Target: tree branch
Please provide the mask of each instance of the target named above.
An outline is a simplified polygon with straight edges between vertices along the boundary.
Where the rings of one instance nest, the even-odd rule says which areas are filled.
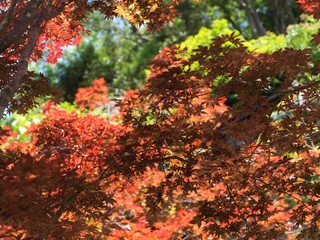
[[[48,155],[46,154],[50,153],[55,150],[59,152],[67,151],[71,151],[79,154],[83,157],[87,157],[88,156],[84,154],[78,150],[75,149],[70,147],[63,147],[57,146],[53,146],[46,149],[45,149],[41,151],[32,157],[35,159],[36,159],[43,155]]]
[[[9,24],[12,18],[14,11],[15,8],[18,1],[19,0],[12,0],[12,1],[7,12],[5,17],[1,23],[0,26],[0,36],[3,31]]]
[[[58,5],[57,9],[52,9],[52,4],[49,4],[49,2],[45,8],[46,13],[45,20],[46,21],[50,20],[50,19],[54,18],[58,15],[64,10],[66,6],[72,3],[74,1],[70,1],[68,4],[66,1],[67,0],[63,0],[59,6]]]
[[[29,33],[29,38],[27,43],[23,50],[22,54],[21,54],[16,73],[8,84],[0,93],[0,119],[2,119],[4,112],[11,100],[15,93],[17,92],[23,81],[22,82],[23,77],[27,74],[28,63],[35,46],[38,40],[41,30],[41,21],[38,19],[34,25],[31,29]]]
[[[0,39],[0,52],[4,52],[4,51],[18,40],[27,30],[32,20],[36,18],[37,12],[37,3],[31,2],[30,1],[30,5],[28,5],[25,9],[24,13],[22,15],[14,25],[10,31],[2,37]]]
[[[310,84],[306,85],[302,85],[297,87],[292,88],[288,90],[283,91],[279,91],[275,94],[283,94],[281,95],[292,93],[296,93],[309,88],[320,84],[320,81],[319,80],[315,80]]]

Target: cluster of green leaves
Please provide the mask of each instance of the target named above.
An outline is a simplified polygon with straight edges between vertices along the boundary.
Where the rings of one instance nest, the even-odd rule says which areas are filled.
[[[181,48],[187,47],[191,51],[201,46],[209,46],[212,42],[215,37],[226,34],[230,34],[233,32],[242,40],[249,50],[254,51],[261,53],[270,52],[274,52],[280,49],[287,47],[287,48],[302,49],[309,47],[314,47],[314,43],[311,43],[312,35],[316,33],[320,26],[320,23],[314,19],[310,17],[304,17],[303,22],[296,24],[290,25],[287,29],[286,34],[282,34],[278,35],[272,32],[268,32],[265,36],[258,37],[258,38],[249,40],[245,40],[245,37],[241,35],[239,31],[233,30],[231,25],[226,19],[214,20],[210,28],[202,27],[196,35],[188,37],[187,39],[180,44]],[[314,49],[315,53],[317,52],[315,48]]]

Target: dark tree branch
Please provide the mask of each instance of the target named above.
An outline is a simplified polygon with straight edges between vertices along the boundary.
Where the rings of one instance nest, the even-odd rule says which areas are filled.
[[[35,19],[37,14],[38,6],[36,2],[30,2],[26,9],[19,19],[14,25],[10,31],[0,38],[0,52],[3,52],[13,44],[20,38],[22,37],[24,33],[28,30],[29,25],[31,24],[33,19]]]
[[[279,91],[275,94],[280,94],[282,95],[291,93],[295,93],[299,92],[303,90],[305,90],[311,87],[316,86],[320,84],[320,81],[318,80],[314,80],[312,83],[307,85],[303,85],[296,87],[286,90],[282,91]]]
[[[66,6],[72,3],[74,1],[71,1],[67,3],[66,0],[63,0],[59,6],[55,9],[52,9],[52,3],[50,4],[49,2],[45,8],[45,11],[46,13],[44,17],[45,17],[45,21],[47,21],[51,19],[56,17],[58,15],[64,10]]]
[[[14,11],[17,3],[19,1],[17,0],[12,0],[12,1],[7,12],[5,17],[1,23],[0,26],[0,35],[9,24],[13,16]]]
[[[30,29],[28,42],[24,48],[19,60],[17,71],[8,84],[0,93],[0,119],[2,118],[6,108],[7,108],[11,100],[15,93],[16,93],[23,82],[22,79],[26,76],[27,72],[28,64],[29,61],[35,46],[38,40],[41,30],[41,21],[37,20],[33,27]]]
[[[70,151],[68,152],[73,152],[77,153],[83,157],[87,157],[88,156],[84,154],[78,150],[75,149],[70,147],[53,146],[51,147],[50,147],[41,151],[32,157],[35,159],[36,159],[42,156],[42,155],[46,155],[50,153],[55,150],[59,152]]]

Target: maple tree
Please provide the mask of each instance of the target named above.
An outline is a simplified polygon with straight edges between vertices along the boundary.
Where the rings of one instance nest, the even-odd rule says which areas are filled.
[[[277,239],[285,235],[311,239],[319,237],[318,207],[319,145],[319,61],[311,58],[310,50],[283,49],[272,53],[259,54],[249,51],[235,34],[216,37],[211,45],[197,48],[191,53],[175,47],[163,49],[161,54],[154,59],[148,82],[133,101],[129,101],[124,117],[125,123],[135,129],[127,135],[126,142],[132,142],[128,159],[133,155],[139,160],[139,171],[153,161],[160,162],[166,166],[165,170],[170,177],[154,191],[159,194],[153,206],[160,203],[168,204],[161,198],[170,195],[174,189],[180,188],[184,190],[184,194],[194,191],[199,192],[203,189],[212,189],[219,185],[220,194],[214,194],[198,202],[198,214],[191,222],[199,224],[207,223],[205,229],[216,237],[252,238],[257,239]],[[208,114],[208,108],[223,107],[222,97],[227,97],[224,108],[219,112]],[[317,44],[320,35],[316,34],[312,41]],[[306,8],[317,15],[316,8]]]
[[[266,239],[293,238],[316,239],[320,236],[319,207],[319,145],[320,141],[319,130],[320,109],[319,98],[319,60],[313,58],[309,49],[297,50],[288,48],[269,53],[258,53],[250,49],[233,33],[216,37],[209,46],[200,46],[191,50],[175,46],[163,49],[152,61],[147,82],[140,91],[128,91],[120,106],[120,114],[111,121],[88,114],[83,115],[75,111],[67,112],[50,101],[43,106],[42,111],[44,116],[40,123],[32,125],[28,130],[29,141],[19,141],[10,128],[2,128],[0,142],[0,237],[10,239],[126,239],[156,239],[207,238]],[[122,15],[138,25],[144,22],[152,29],[170,19],[162,1],[117,1],[109,5],[104,1],[13,1],[2,1],[0,37],[3,75],[0,104],[3,109],[22,110],[21,106],[30,106],[34,102],[22,103],[30,95],[37,96],[46,91],[44,86],[34,89],[45,81],[27,72],[27,62],[38,57],[38,50],[51,49],[47,61],[53,61],[60,53],[61,33],[68,44],[75,42],[81,27],[78,21],[95,5],[109,16]],[[76,101],[80,107],[92,109],[107,102],[107,90],[102,79],[97,79],[92,87],[78,90]],[[302,7],[319,19],[319,4],[317,0],[299,0]],[[313,36],[313,44],[319,46],[320,32]],[[62,25],[73,30],[60,32]]]

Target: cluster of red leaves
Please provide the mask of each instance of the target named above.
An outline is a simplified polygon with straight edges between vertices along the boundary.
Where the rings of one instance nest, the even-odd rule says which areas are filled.
[[[191,197],[188,202],[187,199],[174,199],[176,198],[166,199],[168,201],[165,207],[160,209],[156,212],[148,212],[145,200],[146,196],[151,197],[150,190],[158,186],[161,182],[165,180],[165,176],[164,172],[156,169],[153,170],[149,169],[144,174],[129,184],[125,179],[121,181],[121,191],[118,191],[115,196],[116,204],[115,211],[110,218],[113,222],[110,222],[108,227],[112,229],[110,239],[119,239],[124,238],[133,239],[137,239],[141,238],[146,239],[159,239],[182,238],[189,234],[189,237],[198,237],[202,235],[200,228],[190,223],[195,214],[193,210]]]
[[[308,52],[289,49],[271,54],[256,55],[249,52],[234,35],[217,38],[210,47],[198,49],[186,60],[177,47],[165,49],[154,59],[148,81],[141,91],[129,91],[124,98],[120,116],[123,124],[112,125],[104,119],[92,116],[80,117],[74,113],[68,114],[49,103],[44,108],[45,117],[40,124],[34,126],[28,131],[33,140],[29,143],[7,142],[8,138],[3,138],[1,154],[1,236],[9,238],[86,238],[95,237],[115,239],[125,238],[168,239],[222,237],[269,239],[296,236],[300,230],[302,236],[316,237],[319,223],[318,194],[319,154],[311,151],[309,143],[316,144],[320,142],[315,128],[320,109],[317,100],[317,82],[304,77],[310,63]],[[103,87],[103,79],[98,79],[94,85],[89,92],[98,93]],[[237,102],[227,107],[229,92],[237,93]],[[277,92],[272,92],[271,86],[274,79],[281,81]],[[280,116],[282,112],[290,114],[277,118],[271,118],[272,112]],[[303,97],[303,102],[297,102],[297,94]],[[94,98],[106,97],[106,91]],[[274,101],[273,94],[282,100]]]
[[[46,62],[54,64],[60,56],[62,56],[63,51],[63,47],[74,45],[78,45],[81,41],[81,37],[80,32],[85,33],[84,27],[81,23],[81,19],[84,17],[72,19],[75,17],[73,16],[76,6],[72,7],[67,7],[64,13],[57,16],[47,23],[46,22],[45,31],[40,35],[33,57],[32,55],[32,60],[38,60],[42,56],[44,51],[47,52],[46,58]]]
[[[312,155],[312,147],[319,145],[319,131],[317,127],[320,112],[318,96],[319,92],[317,76],[309,77],[312,72],[310,65],[316,65],[310,58],[310,51],[288,49],[269,54],[252,54],[234,35],[217,37],[211,46],[198,48],[188,59],[183,58],[183,52],[176,47],[165,49],[153,60],[151,68],[152,72],[143,89],[125,105],[129,106],[123,114],[124,123],[132,129],[122,137],[121,147],[126,142],[131,148],[122,148],[123,156],[140,167],[132,166],[131,171],[142,171],[154,163],[161,164],[168,178],[152,191],[154,201],[147,201],[149,211],[153,213],[167,203],[175,189],[182,189],[181,197],[195,191],[200,194],[204,189],[220,188],[220,192],[212,195],[207,195],[207,199],[191,199],[197,207],[197,215],[192,222],[201,225],[206,222],[205,230],[215,237],[231,237],[240,238],[271,239],[301,232],[301,236],[317,237],[319,228],[318,213],[318,179],[319,169],[318,165],[319,154]],[[236,102],[226,107],[221,100],[225,96],[236,96]],[[125,174],[134,174],[127,169]],[[273,87],[275,82],[279,83],[277,87]]]
[[[43,1],[39,4],[32,1],[28,2],[21,1],[13,3],[9,1],[2,1],[0,4],[1,8],[6,10],[0,12],[0,21],[4,20],[9,10],[11,3],[14,8],[14,16],[3,33],[1,31],[0,38],[2,34],[5,42],[10,37],[4,36],[21,23],[18,21],[26,21],[35,20],[26,18],[24,14],[31,14],[29,18],[34,18],[38,17],[41,21],[41,34],[38,39],[32,59],[36,60],[41,57],[44,50],[48,50],[49,54],[47,57],[48,62],[54,63],[62,53],[62,47],[79,43],[81,39],[79,33],[84,32],[83,26],[81,22],[87,13],[91,12],[95,9],[99,9],[103,13],[109,18],[116,16],[128,18],[131,23],[139,25],[146,24],[150,30],[154,31],[159,28],[172,19],[175,15],[174,7],[165,3],[163,0],[143,1],[130,0],[128,1],[110,1],[107,3],[101,0],[96,0],[91,2],[79,0],[73,1],[63,1],[57,0],[53,1]],[[14,41],[4,53],[7,59],[15,60],[19,59],[19,56],[22,51],[23,47],[27,42],[30,28],[26,28],[25,31],[18,41]],[[172,3],[178,3],[178,1],[172,1]],[[34,12],[30,12],[33,8]]]
[[[97,237],[115,239],[134,236],[149,239],[163,238],[167,240],[171,237],[178,238],[188,235],[195,237],[204,234],[199,227],[190,223],[195,214],[192,196],[185,198],[171,197],[166,206],[150,212],[145,202],[146,197],[153,203],[154,197],[152,190],[160,185],[166,178],[165,172],[158,169],[145,169],[143,174],[129,180],[125,172],[130,170],[132,163],[123,163],[121,159],[122,150],[118,143],[127,130],[118,125],[111,125],[104,119],[92,116],[79,117],[73,113],[68,113],[57,109],[53,103],[48,102],[43,109],[45,117],[40,124],[32,126],[28,132],[32,139],[30,143],[24,143],[12,141],[8,142],[8,137],[14,137],[13,133],[7,129],[2,133],[8,135],[2,142],[3,149],[1,153],[1,176],[0,193],[1,218],[0,237],[9,239],[40,238],[66,238],[71,239]],[[195,194],[195,199],[203,199],[201,194]]]
[[[79,117],[72,113],[68,114],[64,111],[55,109],[54,105],[50,104],[46,106],[45,117],[41,123],[32,127],[29,131],[32,141],[28,143],[10,141],[2,144],[1,157],[0,189],[1,223],[0,231],[2,238],[15,239],[14,236],[21,234],[21,239],[28,236],[34,239],[55,238],[66,238],[71,239],[79,237],[90,237],[98,232],[92,225],[88,219],[103,219],[107,217],[113,203],[113,195],[106,190],[113,179],[103,182],[99,181],[104,172],[104,168],[107,164],[109,157],[117,148],[115,140],[121,126],[113,126],[101,118],[91,116]]]
[[[320,17],[320,4],[318,0],[297,0],[297,1],[301,6],[302,9],[310,14],[313,14],[318,20]]]
[[[84,108],[88,108],[92,110],[100,106],[104,106],[108,101],[108,92],[109,90],[107,86],[105,86],[105,81],[102,77],[98,79],[94,80],[92,86],[83,88],[79,88],[75,96],[75,102],[79,107],[80,109]]]

